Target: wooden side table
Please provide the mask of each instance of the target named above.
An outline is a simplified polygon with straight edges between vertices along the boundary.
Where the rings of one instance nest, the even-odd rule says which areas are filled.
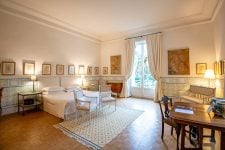
[[[20,106],[21,108],[22,106],[23,110],[22,114],[24,115],[24,109],[26,107],[30,107],[35,106],[36,108],[37,109],[38,109],[38,105],[41,105],[42,103],[42,92],[38,91],[32,91],[30,92],[19,92],[18,95],[18,113],[20,113]],[[26,99],[26,97],[31,97],[33,98]],[[34,101],[30,101],[29,103],[25,103],[29,101],[28,100],[32,100]]]

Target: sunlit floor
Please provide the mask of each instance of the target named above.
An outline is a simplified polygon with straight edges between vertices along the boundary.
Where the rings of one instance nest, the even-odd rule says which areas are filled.
[[[33,111],[25,113],[25,116],[14,114],[0,117],[0,150],[9,149],[15,149],[19,150],[21,149],[32,150],[36,149],[41,150],[55,150],[74,149],[78,150],[89,149],[73,139],[65,135],[59,130],[53,127],[53,125],[63,121],[62,120],[47,113],[42,111]],[[126,99],[119,99],[117,104],[124,107],[128,107],[133,109],[144,110],[144,113],[131,124],[122,132],[102,149],[121,150],[165,150],[163,149],[176,150],[176,136],[175,131],[173,136],[170,135],[170,126],[165,125],[164,141],[161,140],[161,116],[158,104],[150,100],[137,99],[133,98]],[[205,138],[203,144],[203,149],[219,149],[219,143],[218,132],[216,132],[216,143],[210,143],[208,138]],[[191,146],[189,143],[187,138],[185,143],[187,147]],[[204,130],[204,134],[210,134],[209,130]]]

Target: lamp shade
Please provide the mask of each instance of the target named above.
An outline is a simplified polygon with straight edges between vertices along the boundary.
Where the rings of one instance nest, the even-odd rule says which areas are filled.
[[[207,69],[204,75],[204,78],[210,79],[214,79],[215,77],[214,71],[211,69]]]
[[[35,75],[31,75],[31,81],[35,81],[36,80],[36,76]]]

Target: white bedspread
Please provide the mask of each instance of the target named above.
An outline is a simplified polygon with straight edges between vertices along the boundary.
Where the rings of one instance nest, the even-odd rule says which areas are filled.
[[[49,94],[43,95],[44,111],[45,111],[55,116],[60,118],[65,119],[66,116],[72,114],[76,112],[74,96],[74,93],[72,92],[65,92],[62,91],[58,92],[53,92]],[[98,92],[90,91],[83,91],[86,96],[90,97],[91,103],[94,104],[98,104],[99,102],[99,94]],[[97,96],[97,100],[96,98]]]

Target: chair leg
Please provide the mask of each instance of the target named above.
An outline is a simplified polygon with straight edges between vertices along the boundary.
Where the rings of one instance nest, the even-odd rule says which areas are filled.
[[[171,135],[173,135],[173,127],[171,125]]]
[[[162,129],[161,138],[163,141],[164,133],[164,122],[162,122]]]
[[[216,142],[215,137],[215,130],[212,129],[211,132],[210,142]]]

